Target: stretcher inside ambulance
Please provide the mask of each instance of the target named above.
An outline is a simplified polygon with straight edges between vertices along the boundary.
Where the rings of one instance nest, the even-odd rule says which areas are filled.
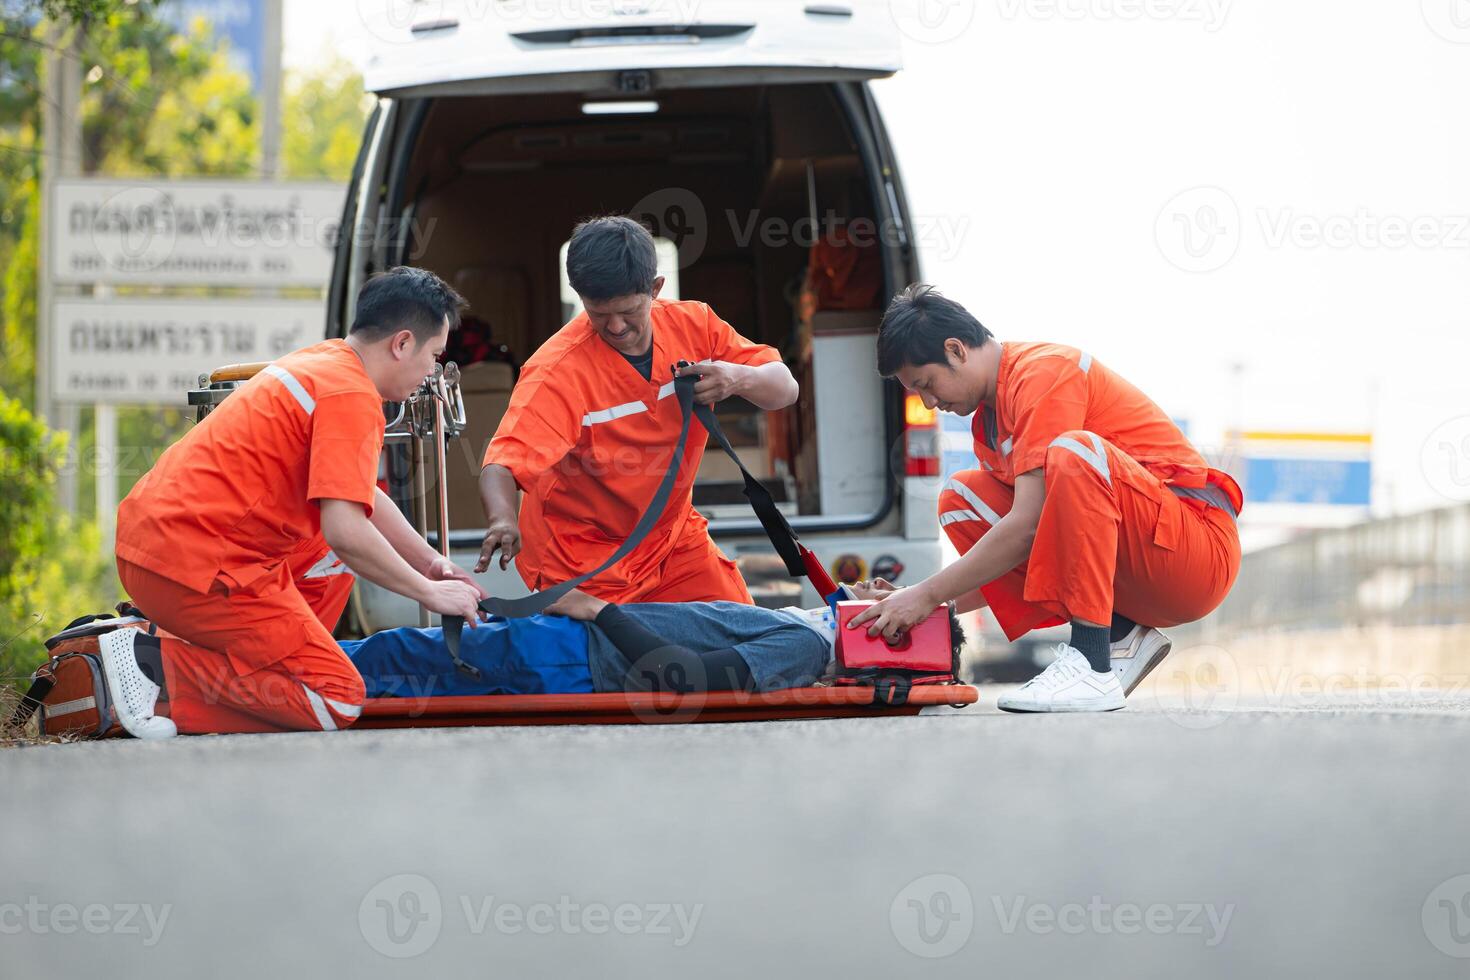
[[[397,25],[403,36],[384,48],[366,80],[379,96],[350,190],[329,299],[327,337],[343,335],[357,286],[374,271],[405,263],[434,270],[467,298],[471,308],[446,357],[460,365],[467,426],[449,448],[446,477],[449,542],[455,560],[472,567],[485,531],[477,484],[480,461],[506,407],[520,364],[580,309],[565,282],[564,247],[577,220],[599,213],[630,213],[647,223],[658,240],[666,297],[702,300],[746,338],[778,348],[803,388],[796,406],[769,413],[733,400],[720,406],[720,420],[747,466],[768,485],[801,537],[849,580],[879,573],[903,583],[938,569],[939,543],[932,489],[922,484],[939,469],[933,418],[906,419],[902,389],[873,370],[873,343],[884,300],[920,274],[897,166],[868,82],[898,69],[898,39],[885,3],[856,3],[845,14],[774,5],[703,5],[699,23],[665,24],[657,10],[617,16],[615,25],[570,20],[530,32],[502,18],[448,18],[453,24]],[[786,575],[741,495],[739,473],[723,453],[706,453],[693,500],[763,605],[816,604],[820,598]],[[401,441],[386,447],[381,474],[389,494],[437,547],[437,492],[423,483],[422,447]],[[421,622],[412,603],[365,584],[354,597],[353,618],[362,633]],[[524,595],[521,576],[494,563],[480,581],[493,595]]]

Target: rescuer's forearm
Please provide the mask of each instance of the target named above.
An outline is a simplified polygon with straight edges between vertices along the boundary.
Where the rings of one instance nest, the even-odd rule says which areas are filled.
[[[518,491],[516,482],[511,470],[499,464],[490,463],[484,466],[479,477],[479,490],[488,525],[500,522],[517,523],[518,509]]]
[[[422,575],[427,575],[430,565],[441,556],[408,521],[390,498],[380,488],[377,492],[371,523],[398,555],[404,559],[412,569]]]
[[[746,381],[739,393],[745,399],[763,410],[772,411],[787,407],[795,402],[800,394],[798,384],[785,364],[778,361],[750,368]]]
[[[432,583],[418,572],[400,555],[367,517],[360,503],[337,500],[322,500],[322,529],[324,537],[340,559],[359,577],[416,601],[423,601]]]

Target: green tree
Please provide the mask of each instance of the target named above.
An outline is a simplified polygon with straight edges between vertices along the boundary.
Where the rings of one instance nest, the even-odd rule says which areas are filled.
[[[0,603],[0,683],[17,687],[46,656],[42,640],[80,614],[107,610],[118,590],[112,565],[100,555],[100,540],[95,526],[56,511],[54,500],[56,473],[65,460],[65,437],[50,432],[19,401],[0,393],[0,477],[6,490],[0,497]]]
[[[84,80],[81,109],[84,171],[131,175],[246,174],[255,166],[259,151],[258,114],[247,76],[235,69],[202,20],[182,34],[152,18],[152,2],[102,1],[50,5],[78,15],[83,39],[78,45],[33,14],[5,15],[0,26],[0,260],[4,262],[0,289],[0,453],[7,506],[0,515],[4,559],[0,563],[0,675],[13,683],[43,658],[40,639],[76,615],[108,608],[120,595],[111,563],[101,556],[96,526],[62,512],[54,499],[58,468],[89,458],[93,432],[86,416],[73,462],[66,462],[67,443],[26,410],[34,388],[37,263],[42,53],[49,42],[79,53]],[[124,493],[158,453],[186,428],[182,410],[123,409],[119,413],[119,444],[135,451],[119,487]],[[91,481],[80,479],[79,513],[89,513]]]
[[[200,19],[181,32],[153,16],[156,0],[44,0],[28,10],[0,7],[0,309],[0,475],[6,481],[9,506],[0,509],[5,558],[0,561],[0,675],[13,679],[43,658],[39,639],[78,614],[103,610],[121,596],[110,563],[99,557],[96,528],[59,511],[54,500],[56,476],[66,457],[68,443],[31,414],[34,380],[41,129],[41,76],[47,43],[71,50],[71,36],[50,27],[57,22],[80,24],[82,40],[76,45],[82,76],[82,172],[124,176],[246,175],[257,169],[260,149],[259,111],[247,76],[231,65],[227,51]],[[348,179],[371,102],[352,66],[339,59],[309,71],[289,73],[284,90],[283,172],[293,178]],[[162,451],[187,429],[190,419],[183,408],[120,408],[118,441],[129,453],[119,474],[119,494],[125,494]],[[93,441],[90,413],[84,413],[75,458],[88,459]],[[90,513],[91,480],[79,479],[78,513]]]
[[[364,91],[361,75],[344,59],[339,58],[307,73],[296,71],[288,72],[284,86],[282,152],[284,174],[291,178],[321,178],[345,181],[349,179],[373,100]]]

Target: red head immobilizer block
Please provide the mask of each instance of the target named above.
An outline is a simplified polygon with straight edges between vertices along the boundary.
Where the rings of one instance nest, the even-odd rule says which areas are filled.
[[[952,670],[950,621],[947,607],[941,606],[905,634],[898,644],[890,646],[882,636],[868,637],[867,626],[849,630],[848,625],[855,616],[876,603],[869,601],[842,601],[837,603],[838,630],[835,652],[838,665],[845,669],[888,668],[940,673],[948,673]]]

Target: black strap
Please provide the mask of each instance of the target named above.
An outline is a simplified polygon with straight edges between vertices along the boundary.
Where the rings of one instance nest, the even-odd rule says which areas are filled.
[[[44,668],[37,672],[30,687],[23,696],[7,724],[11,731],[18,731],[26,724],[54,687],[55,681],[53,673]]]
[[[694,406],[695,415],[738,467],[744,479],[744,493],[778,554],[785,564],[789,575],[799,578],[807,573],[794,530],[777,507],[769,490],[750,473],[723,432],[711,407],[700,403]]]
[[[662,514],[671,496],[685,454],[692,418],[697,418],[739,468],[744,480],[744,492],[768,537],[793,577],[805,576],[806,570],[797,537],[766,487],[749,472],[724,433],[711,407],[693,402],[693,389],[699,378],[693,374],[674,378],[674,390],[682,416],[681,430],[667,470],[648,506],[623,543],[598,568],[558,585],[515,599],[488,598],[479,602],[479,608],[489,614],[506,618],[523,618],[539,613],[567,593],[611,567],[630,553],[642,542]],[[445,644],[457,669],[468,676],[479,680],[482,672],[459,657],[459,649],[464,619],[458,616],[442,616],[442,625]]]
[[[683,460],[693,415],[693,390],[698,378],[693,375],[674,378],[674,390],[682,416],[681,430],[668,467],[650,503],[626,539],[601,565],[589,572],[549,588],[515,599],[488,598],[479,602],[479,608],[489,614],[506,618],[528,617],[540,612],[570,591],[611,567],[630,553],[641,543],[663,512],[672,493]],[[445,644],[455,665],[463,673],[478,680],[482,672],[460,658],[459,649],[464,617],[444,615],[441,620]]]
[[[873,685],[873,703],[890,706],[900,706],[906,704],[912,687],[912,682],[909,677],[900,675],[884,675],[877,678]]]

